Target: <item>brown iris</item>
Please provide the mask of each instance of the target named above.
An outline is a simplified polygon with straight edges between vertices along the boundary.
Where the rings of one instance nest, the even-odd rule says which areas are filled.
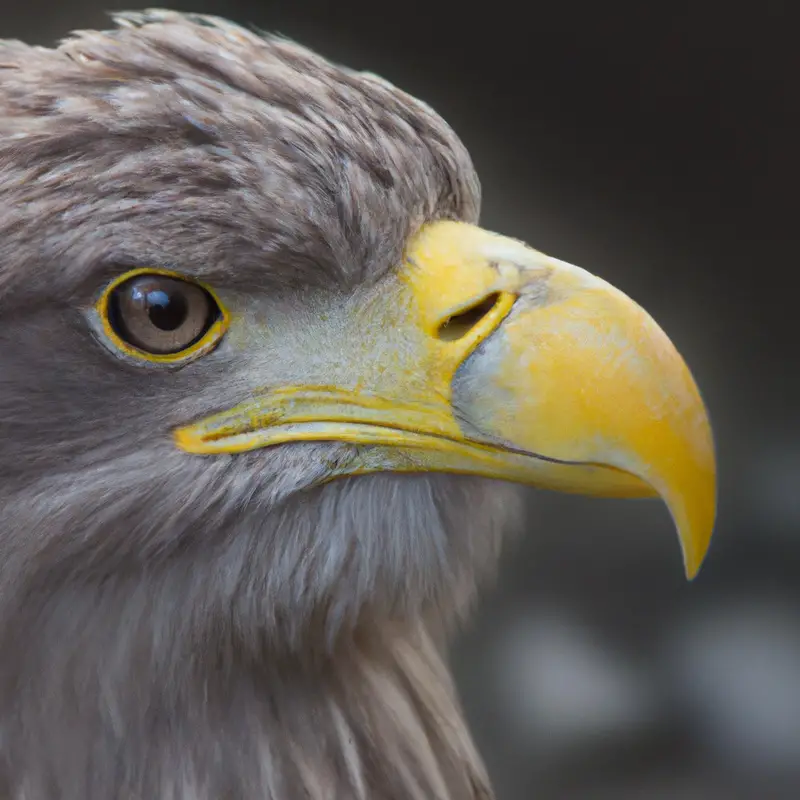
[[[153,355],[168,355],[177,354],[189,348],[200,340],[209,330],[220,315],[220,310],[214,298],[203,288],[191,282],[159,274],[139,274],[119,284],[112,290],[108,299],[108,320],[113,330],[121,340],[132,347]]]

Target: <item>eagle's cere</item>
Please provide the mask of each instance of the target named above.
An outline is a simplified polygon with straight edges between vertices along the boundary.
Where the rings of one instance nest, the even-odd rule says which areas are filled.
[[[674,517],[690,577],[703,561],[715,517],[714,451],[704,406],[686,365],[656,323],[625,295],[583,270],[478,227],[479,184],[467,152],[455,134],[430,108],[376,77],[336,67],[292,42],[257,35],[221,20],[158,11],[117,16],[112,32],[80,31],[53,50],[0,42],[0,796],[8,800],[243,799],[462,800],[491,797],[486,774],[466,730],[441,651],[441,635],[469,605],[477,582],[492,570],[503,532],[518,525],[521,484],[609,496],[661,496]]]

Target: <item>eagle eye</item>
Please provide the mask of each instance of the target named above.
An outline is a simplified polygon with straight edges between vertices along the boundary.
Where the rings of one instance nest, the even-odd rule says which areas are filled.
[[[178,274],[161,270],[139,269],[126,273],[107,287],[97,304],[96,309],[106,336],[115,347],[126,355],[158,363],[174,363],[183,362],[208,352],[219,341],[227,326],[227,315],[217,299],[210,290]]]

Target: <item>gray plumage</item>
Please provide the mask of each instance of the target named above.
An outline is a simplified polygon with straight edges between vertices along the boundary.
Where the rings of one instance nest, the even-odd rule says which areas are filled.
[[[293,315],[311,325],[318,303],[360,302],[397,263],[408,236],[430,219],[478,219],[479,185],[465,147],[431,109],[374,77],[338,68],[291,42],[259,36],[219,20],[152,11],[120,16],[112,33],[80,32],[53,50],[0,42],[0,682],[0,796],[13,800],[373,798],[459,800],[492,796],[464,723],[439,643],[495,563],[502,532],[515,526],[520,512],[518,488],[487,480],[447,475],[375,475],[319,484],[326,465],[347,454],[346,443],[291,444],[234,456],[202,458],[176,450],[169,435],[175,427],[238,402],[254,382],[268,385],[291,356],[291,341],[267,351],[226,339],[212,354],[180,370],[147,370],[113,357],[93,336],[85,311],[108,279],[137,265],[177,268],[237,296],[255,320]]]

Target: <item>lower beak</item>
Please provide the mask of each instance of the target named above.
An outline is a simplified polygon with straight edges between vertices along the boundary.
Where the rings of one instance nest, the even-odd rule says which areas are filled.
[[[317,381],[293,381],[253,397],[241,405],[175,431],[177,445],[196,454],[230,453],[298,441],[337,441],[355,444],[349,459],[330,466],[329,477],[381,471],[439,471],[474,474],[576,493],[622,497],[660,496],[668,506],[678,530],[687,576],[694,578],[708,549],[715,519],[716,489],[714,448],[707,413],[690,371],[666,335],[643,309],[613,286],[581,269],[549,257],[522,244],[463,223],[443,222],[428,224],[409,245],[402,269],[379,293],[319,324],[319,348],[331,347],[332,330],[337,332],[336,351],[351,340],[352,359]],[[292,331],[286,330],[286,341],[291,347]]]

